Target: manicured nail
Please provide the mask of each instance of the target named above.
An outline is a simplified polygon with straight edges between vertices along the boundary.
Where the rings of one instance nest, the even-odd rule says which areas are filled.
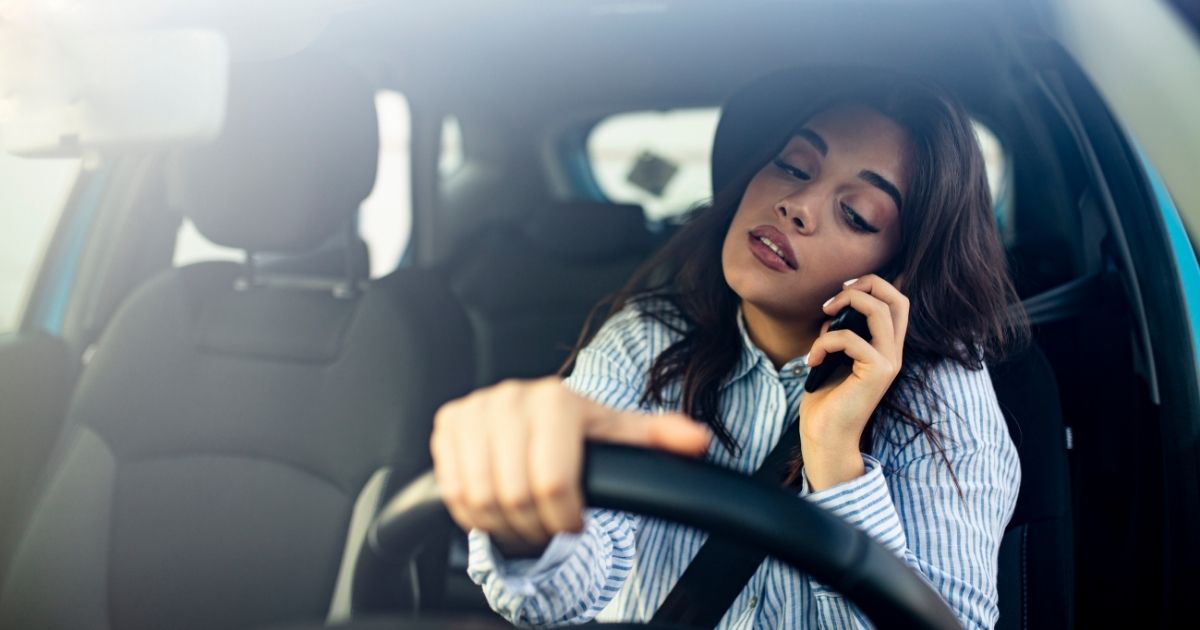
[[[843,283],[843,287],[848,286],[858,280],[858,278],[853,278],[849,280],[848,280]]]
[[[831,297],[822,304],[823,309],[827,307],[835,298]]]

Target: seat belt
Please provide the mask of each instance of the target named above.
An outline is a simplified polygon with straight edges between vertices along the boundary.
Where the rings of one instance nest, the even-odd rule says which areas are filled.
[[[733,542],[727,539],[710,536],[703,545],[651,620],[650,624],[679,625],[701,628],[714,628],[727,611],[766,557],[766,552]],[[780,484],[788,462],[798,444],[798,417],[786,429],[753,478],[773,484]]]

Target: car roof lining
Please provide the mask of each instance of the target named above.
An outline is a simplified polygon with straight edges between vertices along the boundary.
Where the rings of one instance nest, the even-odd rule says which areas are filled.
[[[539,116],[591,106],[617,111],[720,102],[748,80],[776,69],[799,65],[836,65],[857,64],[901,67],[938,76],[970,103],[988,103],[1002,87],[995,80],[1009,55],[996,54],[1005,46],[1000,14],[990,14],[985,4],[961,2],[785,2],[668,4],[668,11],[640,14],[596,13],[585,3],[522,5],[505,3],[501,9],[480,6],[475,13],[438,11],[414,2],[380,6],[346,15],[331,27],[319,44],[394,68],[395,80],[428,100],[453,102],[463,116],[472,103],[491,111],[510,109],[522,116]]]

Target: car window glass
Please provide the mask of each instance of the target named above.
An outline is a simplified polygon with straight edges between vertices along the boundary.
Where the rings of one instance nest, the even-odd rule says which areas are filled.
[[[412,202],[410,168],[411,135],[410,112],[407,99],[398,92],[385,90],[376,93],[376,107],[379,119],[380,147],[377,177],[372,193],[361,203],[359,211],[359,232],[369,248],[371,263],[371,278],[382,277],[397,267],[408,244],[411,228]],[[202,261],[221,260],[243,261],[245,255],[241,250],[223,247],[207,240],[186,218],[179,231],[175,249],[174,264],[180,266]]]
[[[34,159],[15,157],[0,151],[0,335],[17,329],[42,259],[80,169],[80,159]]]
[[[620,113],[603,119],[591,131],[587,140],[587,156],[595,180],[606,197],[613,202],[641,204],[649,220],[658,220],[681,214],[712,195],[709,165],[713,140],[719,115],[718,107]]]
[[[657,220],[681,214],[712,196],[709,166],[713,140],[720,112],[718,107],[622,113],[607,117],[594,126],[587,139],[587,157],[596,183],[607,198],[614,202],[639,204],[644,207],[648,219]],[[1007,155],[996,136],[985,126],[976,121],[975,128],[985,161],[998,222],[1007,242],[1011,241],[1012,187]]]
[[[1012,244],[1014,237],[1012,171],[1008,154],[994,133],[982,123],[974,120],[974,127],[984,160],[995,215],[1002,239],[1006,245]]]

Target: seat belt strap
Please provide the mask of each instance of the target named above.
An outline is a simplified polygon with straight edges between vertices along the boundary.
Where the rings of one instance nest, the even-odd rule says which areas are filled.
[[[702,628],[714,628],[731,606],[766,557],[765,552],[711,535],[706,541],[653,617],[651,624],[671,624]],[[753,478],[776,484],[780,484],[787,465],[798,445],[798,419],[788,426]]]

